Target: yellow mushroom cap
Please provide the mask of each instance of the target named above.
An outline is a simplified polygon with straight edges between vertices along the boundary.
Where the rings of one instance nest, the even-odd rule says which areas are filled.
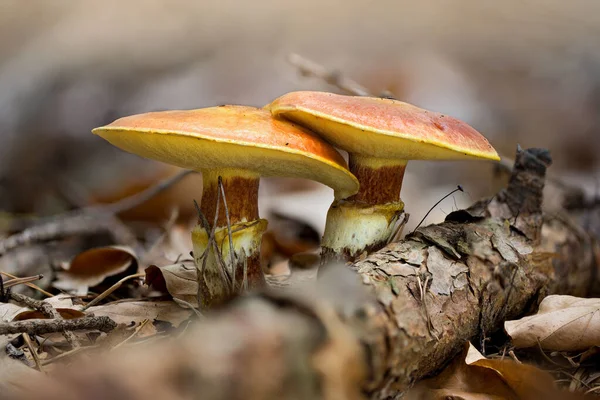
[[[500,160],[498,155],[487,139],[469,125],[452,117],[435,112],[428,111],[397,100],[368,97],[346,96],[329,93],[303,91],[289,93],[280,97],[267,106],[275,116],[282,116],[316,132],[338,147],[351,153],[370,157],[407,160],[416,159],[456,160],[461,159],[481,159]]]
[[[263,176],[286,176],[310,179],[320,182],[334,189],[336,198],[344,198],[358,192],[358,181],[347,169],[346,161],[332,146],[311,132],[288,121],[275,118],[266,110],[242,106],[222,106],[193,110],[154,112],[124,117],[106,126],[94,129],[93,133],[102,137],[117,147],[134,154],[188,169],[199,170],[222,169],[251,171]]]

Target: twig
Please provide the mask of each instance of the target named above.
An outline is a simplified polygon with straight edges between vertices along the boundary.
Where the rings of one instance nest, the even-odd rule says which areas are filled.
[[[131,279],[144,277],[146,273],[139,273],[127,276],[121,279],[91,301],[80,310],[84,311],[93,306],[97,304],[108,296],[116,290],[121,287],[123,283]]]
[[[23,333],[23,337],[24,341],[28,348],[34,360],[37,369],[41,372],[43,372],[42,365],[40,361],[39,356],[37,353],[37,351],[34,347],[30,337],[28,333]]]
[[[303,76],[310,76],[318,78],[333,86],[334,86],[347,93],[358,96],[372,96],[369,90],[355,81],[344,76],[338,71],[333,71],[329,70],[323,66],[316,63],[297,54],[290,54],[287,59],[292,65],[296,67]]]
[[[115,215],[131,209],[140,205],[146,202],[161,192],[169,188],[187,176],[197,172],[190,170],[183,170],[178,173],[154,185],[139,193],[133,195],[114,203],[108,205],[92,206],[83,210],[97,210],[104,213],[107,212]]]
[[[17,293],[10,292],[9,294],[10,298],[16,302],[23,304],[29,307],[39,311],[46,317],[59,321],[62,321],[63,319],[59,312],[50,304],[46,302],[34,299],[24,295]],[[81,346],[81,345],[77,337],[73,333],[68,330],[64,330],[63,335],[67,341],[72,347],[76,348]]]
[[[136,241],[135,237],[124,224],[113,215],[109,213],[101,213],[81,211],[77,214],[65,214],[26,229],[21,232],[8,237],[0,242],[0,256],[16,248],[35,243],[56,240],[76,235],[87,235],[105,231],[111,233],[117,242],[122,244],[135,245]]]
[[[24,321],[17,321],[6,323],[0,323],[0,335],[16,334],[25,332],[31,335],[38,335],[58,332],[82,330],[98,330],[102,332],[109,332],[118,326],[113,320],[106,316],[100,316],[98,317],[87,317],[68,320],[52,320],[36,319]]]
[[[115,215],[142,204],[195,171],[184,170],[174,176],[162,181],[140,193],[131,196],[112,204],[91,206],[40,220],[35,225],[5,239],[0,242],[0,255],[18,247],[34,243],[54,240],[75,235],[82,235],[105,231],[110,232],[118,243],[133,245],[137,243],[135,237],[123,223]]]

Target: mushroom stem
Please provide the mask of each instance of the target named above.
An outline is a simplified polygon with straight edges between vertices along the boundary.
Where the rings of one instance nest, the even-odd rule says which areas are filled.
[[[350,153],[349,158],[349,169],[357,178],[360,184],[360,188],[358,193],[348,199],[349,201],[371,205],[388,204],[386,203],[397,202],[400,198],[400,194],[407,161],[405,160],[392,160],[361,156],[356,154]]]
[[[359,193],[345,200],[334,201],[328,212],[325,232],[322,243],[322,263],[338,259],[349,261],[353,260],[365,251],[370,252],[378,250],[385,246],[394,232],[396,224],[405,206],[400,200],[400,193],[407,161],[403,160],[392,160],[361,156],[351,153],[349,160],[349,169],[358,178],[360,185]]]
[[[198,270],[198,280],[199,286],[198,295],[200,308],[206,309],[219,305],[247,288],[252,289],[265,285],[265,280],[260,261],[260,249],[262,236],[267,226],[267,221],[259,218],[257,201],[259,181],[258,175],[242,170],[211,170],[203,172],[203,194],[201,209],[212,229],[216,217],[216,225],[214,229],[214,239],[217,249],[210,240],[210,234],[202,225],[198,224],[192,232],[192,239],[194,247],[194,256]],[[227,208],[226,214],[225,205],[219,184],[219,177],[221,177]],[[228,228],[227,214],[229,215],[229,225],[232,230]]]
[[[210,224],[213,224],[217,207],[218,198],[222,198],[218,180],[220,176],[222,183],[224,189],[229,216],[230,224],[235,224],[241,222],[253,221],[259,219],[258,202],[259,175],[245,170],[229,169],[223,169],[219,170],[206,170],[202,171],[203,183],[203,194],[201,204],[201,209]],[[221,200],[219,206],[219,214],[217,218],[217,227],[227,227],[227,220],[223,200]]]

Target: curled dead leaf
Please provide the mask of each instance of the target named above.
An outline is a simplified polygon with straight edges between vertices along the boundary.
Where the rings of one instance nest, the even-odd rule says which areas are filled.
[[[600,299],[590,299],[559,295],[552,295],[545,298],[541,303],[537,314],[513,321],[505,321],[505,330],[512,339],[513,345],[518,348],[534,347],[540,345],[543,349],[559,351],[572,351],[585,350],[595,346],[600,346]]]
[[[57,273],[57,280],[53,283],[56,288],[67,291],[73,291],[79,294],[86,294],[89,288],[96,286],[103,282],[106,278],[110,277],[125,276],[130,272],[134,274],[137,269],[137,258],[135,253],[130,247],[114,246],[109,246],[90,249],[78,254],[69,264],[67,270]]]
[[[153,266],[146,268],[146,283],[156,290],[170,294],[176,302],[180,300],[193,306],[197,306],[198,303],[197,298],[198,288],[196,267],[193,260],[187,260],[178,263],[161,267]]]

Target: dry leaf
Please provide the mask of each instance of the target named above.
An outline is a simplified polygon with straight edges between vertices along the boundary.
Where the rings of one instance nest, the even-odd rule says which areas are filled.
[[[55,308],[73,308],[73,305],[72,296],[67,294],[59,294],[52,297],[44,299],[43,301],[48,303],[54,307]]]
[[[564,394],[558,392],[555,388],[552,376],[534,366],[517,363],[511,360],[487,359],[472,346],[469,342],[462,353],[454,359],[450,365],[436,377],[422,381],[418,384],[405,397],[410,400],[434,400],[457,399],[469,400],[488,399],[525,400],[543,398],[547,399],[564,398]]]
[[[81,295],[87,294],[89,288],[97,285],[103,282],[106,278],[120,274],[124,275],[128,272],[135,273],[137,268],[137,259],[135,253],[131,248],[118,246],[109,246],[87,250],[77,255],[69,264],[66,271],[57,273],[57,279],[53,284],[56,288],[67,291],[71,291]]]
[[[197,298],[198,289],[197,276],[197,271],[193,260],[187,260],[179,263],[161,267],[153,266],[146,268],[146,283],[154,289],[171,295],[175,301],[181,300],[196,307],[198,303]]]
[[[175,302],[169,301],[152,302],[148,301],[135,301],[131,302],[119,302],[92,307],[86,310],[96,316],[108,316],[116,322],[120,324],[128,325],[132,323],[140,323],[147,319],[151,321],[165,321],[170,323],[175,327],[187,319],[192,315],[193,311],[184,309],[178,306]]]
[[[519,320],[505,322],[505,330],[511,338],[514,346],[520,348],[533,347],[539,344],[543,349],[559,351],[574,351],[585,350],[595,346],[600,346],[600,299],[588,299],[569,296],[553,295],[545,298],[541,303],[537,314],[525,317]]]
[[[185,258],[189,258],[190,253],[193,248],[191,237],[191,232],[194,226],[190,224],[176,224],[167,227],[167,230],[155,244],[143,256],[140,264],[144,266],[153,265],[163,265],[172,264]]]
[[[9,303],[0,303],[0,322],[9,322],[13,320],[15,316],[27,309],[27,308],[15,304]]]
[[[36,370],[28,366],[21,360],[11,357],[10,351],[7,346],[9,345],[10,339],[8,336],[0,336],[0,392],[3,396],[8,395],[12,390],[16,390],[23,386],[24,382],[35,382],[42,374]],[[19,351],[13,347],[12,347],[12,351]]]
[[[32,311],[25,311],[21,312],[14,317],[13,321],[22,321],[32,319],[50,319],[36,309]],[[78,310],[65,308],[57,308],[56,311],[60,314],[63,319],[72,319],[84,317],[86,314],[83,312]]]
[[[9,322],[14,320],[20,314],[24,312],[30,312],[29,308],[27,307],[12,303],[0,303],[0,322]],[[47,302],[55,308],[72,309],[73,305],[71,297],[67,295],[61,294],[59,295],[44,299],[44,302]]]

